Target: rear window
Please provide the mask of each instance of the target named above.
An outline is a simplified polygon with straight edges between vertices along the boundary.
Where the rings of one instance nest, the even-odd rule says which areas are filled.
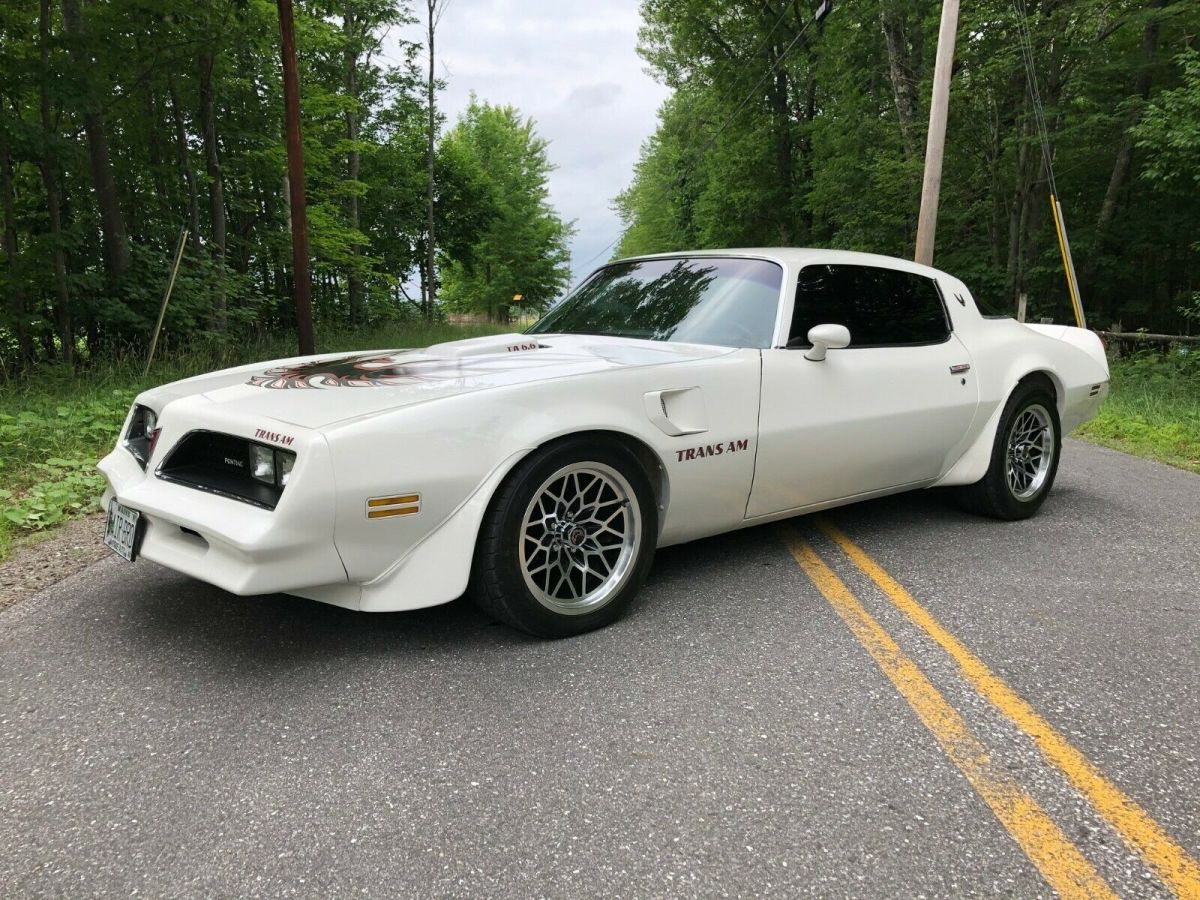
[[[1014,314],[1009,310],[991,300],[972,294],[971,296],[981,314],[985,318],[994,319],[1015,318]]]

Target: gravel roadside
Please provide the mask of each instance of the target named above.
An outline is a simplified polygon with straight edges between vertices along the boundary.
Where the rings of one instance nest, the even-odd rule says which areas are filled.
[[[0,611],[12,606],[85,568],[111,552],[103,543],[105,517],[102,512],[70,522],[57,530],[52,537],[37,543],[16,547],[8,559],[0,563]]]

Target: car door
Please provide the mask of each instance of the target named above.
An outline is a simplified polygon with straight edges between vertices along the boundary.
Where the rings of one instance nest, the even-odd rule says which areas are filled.
[[[800,272],[787,348],[763,350],[760,428],[754,480],[746,514],[748,518],[808,507],[870,493],[931,483],[946,470],[951,452],[965,437],[979,401],[968,350],[950,330],[948,314],[935,281],[923,275],[880,267],[851,265],[808,265]],[[850,332],[849,347],[829,350],[822,361],[806,359],[808,329],[819,324],[843,324]]]

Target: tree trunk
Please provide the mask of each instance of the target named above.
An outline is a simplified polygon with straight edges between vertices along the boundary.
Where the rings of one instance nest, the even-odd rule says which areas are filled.
[[[200,254],[200,223],[199,202],[197,182],[188,146],[185,122],[174,75],[168,73],[168,87],[175,132],[176,154],[178,164],[186,184],[188,193],[188,216],[190,235],[189,239],[194,253]]]
[[[1003,266],[1003,231],[1005,214],[1003,190],[1001,186],[1000,163],[1002,156],[1002,134],[998,110],[993,102],[991,106],[990,136],[987,158],[990,177],[990,191],[992,203],[992,210],[989,223],[989,238],[991,262],[993,267],[998,270]]]
[[[164,157],[161,128],[161,112],[155,90],[157,86],[154,80],[148,78],[143,85],[145,106],[144,112],[147,129],[147,157],[149,165],[149,172],[155,195],[151,202],[155,206],[158,217],[163,220],[168,219],[171,209],[171,199],[164,176]],[[140,223],[135,209],[131,217],[135,231],[135,239],[146,240],[154,234],[153,224],[143,218]],[[139,35],[135,39],[135,49],[140,59],[144,57],[144,49]]]
[[[795,117],[803,123],[795,149],[799,156],[799,160],[795,165],[796,174],[793,180],[793,191],[798,184],[804,192],[812,182],[814,166],[811,125],[816,115],[817,84],[812,66],[807,70],[802,102],[798,99]],[[797,203],[800,229],[796,243],[802,245],[810,244],[813,236],[814,216],[811,206],[802,195]]]
[[[492,266],[490,261],[485,263],[484,272],[484,290],[487,301],[487,316],[488,322],[493,324],[497,322],[498,309],[493,292],[491,288],[492,276]]]
[[[214,329],[221,334],[225,331],[226,311],[225,257],[226,253],[226,216],[224,207],[222,174],[218,152],[214,102],[213,73],[215,58],[210,54],[202,54],[199,59],[200,79],[200,111],[209,187],[211,238],[213,256],[217,269],[217,276],[211,321]]]
[[[436,251],[434,201],[435,192],[434,187],[435,163],[434,157],[436,129],[435,88],[435,33],[436,27],[435,14],[439,0],[427,0],[428,24],[428,54],[429,58],[427,88],[428,122],[427,145],[427,237],[424,288],[425,314],[426,318],[433,318],[436,296],[435,255]]]
[[[93,184],[100,215],[103,257],[106,271],[110,278],[110,283],[114,283],[130,269],[131,258],[125,221],[120,206],[110,157],[104,120],[98,104],[93,98],[89,89],[82,118],[88,145]],[[83,72],[85,80],[91,69],[91,57],[78,46],[85,36],[80,8],[80,0],[62,0],[64,30],[75,38],[71,45],[70,54],[73,65]]]
[[[1007,278],[1010,298],[1014,309],[1019,294],[1024,288],[1024,274],[1023,263],[1025,240],[1034,173],[1036,169],[1035,160],[1040,160],[1040,153],[1030,139],[1036,138],[1029,116],[1021,133],[1023,138],[1017,156],[1017,167],[1014,191],[1009,204],[1009,217],[1007,264]]]
[[[774,77],[769,99],[773,114],[776,144],[776,163],[780,194],[780,207],[777,211],[778,241],[785,245],[795,245],[800,243],[793,216],[795,206],[793,193],[794,181],[794,162],[789,105],[789,83],[786,71],[782,66]],[[776,65],[785,46],[776,46],[771,51],[771,64]]]
[[[344,16],[346,87],[349,102],[346,116],[347,136],[350,145],[348,155],[348,179],[357,183],[361,170],[360,154],[357,145],[359,133],[358,78],[358,59],[359,51],[353,13],[348,3]],[[349,306],[350,324],[355,327],[363,324],[363,284],[360,269],[362,248],[356,239],[351,242],[351,266],[348,273]],[[353,185],[348,200],[349,226],[355,234],[360,230],[360,207],[357,185]]]
[[[294,10],[292,0],[276,0],[280,26],[280,43],[284,101],[284,122],[286,138],[290,228],[292,241],[293,287],[294,304],[299,351],[301,355],[310,355],[316,352],[311,305],[311,288],[302,131],[299,88],[294,31]]]
[[[40,80],[40,112],[42,132],[41,174],[46,195],[52,246],[52,261],[55,294],[52,304],[56,327],[61,348],[61,357],[66,366],[74,365],[74,339],[68,289],[65,256],[62,239],[61,197],[56,166],[50,147],[54,131],[47,85],[49,76],[50,0],[40,0],[39,40],[42,74]]]
[[[24,286],[16,270],[18,248],[15,215],[14,180],[13,166],[7,132],[0,130],[0,204],[2,204],[4,224],[2,240],[9,279],[9,297],[11,313],[15,329],[20,359],[23,363],[30,364],[36,360],[36,348],[27,329],[27,299]]]
[[[905,36],[905,23],[902,13],[886,4],[881,7],[880,20],[886,44],[890,77],[905,155],[908,160],[919,159],[920,151],[917,118],[918,112],[917,89],[917,77]]]
[[[1110,226],[1114,218],[1121,192],[1128,179],[1132,166],[1134,140],[1132,130],[1141,118],[1152,84],[1152,63],[1157,51],[1159,32],[1159,19],[1154,15],[1144,26],[1142,41],[1142,63],[1135,80],[1135,94],[1142,102],[1130,108],[1123,120],[1121,136],[1108,185],[1097,218],[1092,252],[1086,256],[1080,280],[1084,291],[1089,292],[1094,283]],[[1149,0],[1148,9],[1157,10],[1165,6],[1166,0]]]

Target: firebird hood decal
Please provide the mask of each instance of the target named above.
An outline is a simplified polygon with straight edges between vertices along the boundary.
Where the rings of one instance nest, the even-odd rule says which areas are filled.
[[[443,380],[500,371],[511,367],[479,357],[460,359],[437,359],[405,358],[401,356],[368,354],[274,367],[250,378],[246,384],[273,389],[302,389],[352,387],[371,387]]]

